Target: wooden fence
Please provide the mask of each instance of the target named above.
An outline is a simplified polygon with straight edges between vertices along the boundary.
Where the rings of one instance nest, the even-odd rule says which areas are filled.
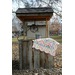
[[[20,67],[18,68],[23,69],[32,69],[30,70],[34,69],[38,69],[42,67],[43,68],[52,68],[53,66],[53,56],[50,55],[40,51],[41,50],[37,50],[33,48],[32,49],[32,44],[33,44],[32,40],[19,40],[19,63],[20,61],[19,65]]]

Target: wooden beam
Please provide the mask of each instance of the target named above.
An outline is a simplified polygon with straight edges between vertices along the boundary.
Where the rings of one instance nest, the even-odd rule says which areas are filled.
[[[22,21],[35,21],[33,20],[38,21],[45,21],[47,17],[47,21],[48,19],[49,21],[51,16],[16,16]]]

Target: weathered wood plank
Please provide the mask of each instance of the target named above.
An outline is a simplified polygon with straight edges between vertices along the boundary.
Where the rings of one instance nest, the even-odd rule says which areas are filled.
[[[26,68],[29,69],[29,60],[28,62],[29,54],[29,44],[28,46],[29,41],[26,41]]]
[[[29,49],[28,42],[30,41],[24,41],[23,44],[23,69],[29,69]]]
[[[23,59],[22,57],[23,53],[22,55],[23,49],[23,43],[20,39],[19,42],[19,69],[22,69],[22,63]]]
[[[26,69],[26,57],[27,59],[26,55],[27,47],[26,46],[26,42],[23,42],[23,69]]]
[[[48,55],[49,54],[45,53],[45,68],[47,69],[49,67],[48,64]]]
[[[34,70],[34,48],[32,48],[32,64]]]
[[[48,61],[49,65],[48,63],[49,67],[50,68],[54,67],[54,60],[53,55],[52,57],[49,53],[48,56]]]
[[[29,41],[28,46],[29,44],[29,50],[28,57],[29,65],[29,69],[32,70],[33,68],[32,57],[32,41]]]
[[[45,68],[45,56],[44,52],[40,52],[40,67]]]
[[[34,50],[34,69],[36,69],[40,68],[40,55],[39,52],[41,52],[35,49]]]

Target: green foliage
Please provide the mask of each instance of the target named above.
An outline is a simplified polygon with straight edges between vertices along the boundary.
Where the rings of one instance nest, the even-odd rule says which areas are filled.
[[[54,35],[50,37],[52,38],[59,42],[60,43],[62,43],[62,36]]]

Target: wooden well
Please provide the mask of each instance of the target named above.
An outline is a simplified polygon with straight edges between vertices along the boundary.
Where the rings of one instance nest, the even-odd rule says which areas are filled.
[[[40,52],[40,50],[35,50],[37,49],[32,48],[32,44],[33,44],[32,40],[19,40],[19,55],[20,59],[19,57],[20,65],[20,69],[37,69],[41,67],[45,68],[49,68],[53,67],[53,57],[43,52]],[[16,11],[16,15],[23,23],[23,28],[25,33],[27,29],[27,25],[24,23],[27,21],[46,21],[46,28],[45,33],[46,31],[46,36],[44,37],[48,37],[48,22],[52,16],[53,14],[53,9],[50,7],[43,7],[39,8],[20,8]]]

